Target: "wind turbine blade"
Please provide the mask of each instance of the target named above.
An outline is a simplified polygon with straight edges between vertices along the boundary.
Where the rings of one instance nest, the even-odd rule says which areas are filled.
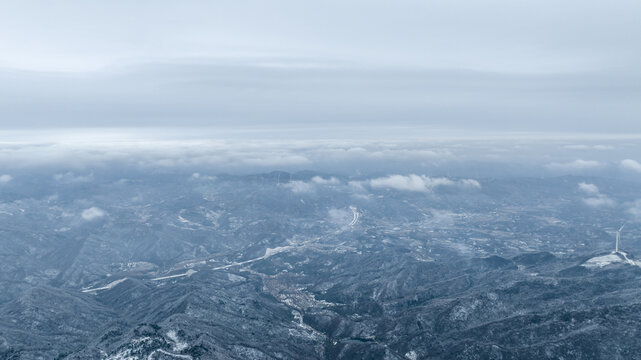
[[[624,224],[619,228],[618,232],[619,232],[623,229],[626,224]]]

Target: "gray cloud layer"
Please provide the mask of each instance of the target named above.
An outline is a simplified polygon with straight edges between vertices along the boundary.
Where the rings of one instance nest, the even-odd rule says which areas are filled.
[[[638,118],[641,113],[641,77],[634,74],[616,73],[548,74],[529,75],[493,73],[457,70],[432,70],[342,67],[314,68],[297,68],[295,64],[287,63],[282,67],[265,66],[258,63],[195,63],[149,64],[105,72],[76,74],[62,74],[7,71],[0,72],[0,110],[2,127],[171,126],[233,126],[240,127],[265,126],[277,129],[302,129],[326,126],[417,126],[488,131],[639,132]]]
[[[510,1],[358,1],[197,1],[106,1],[102,2],[25,0],[4,5],[0,17],[0,122],[2,128],[161,126],[226,126],[305,130],[328,125],[376,128],[392,125],[474,131],[547,131],[629,133],[639,132],[638,119],[641,114],[641,56],[639,22],[641,7],[637,1]]]
[[[462,68],[485,71],[505,71],[527,73],[545,72],[552,73],[600,68],[636,66],[641,56],[638,22],[641,6],[634,0],[613,0],[606,4],[597,0],[538,1],[404,0],[395,1],[365,0],[344,1],[338,0],[315,1],[277,0],[266,2],[261,0],[204,2],[199,0],[173,1],[131,1],[121,0],[94,2],[67,0],[52,2],[44,0],[25,0],[4,4],[0,19],[4,36],[0,48],[5,65],[26,68],[42,68],[84,69],[125,60],[188,57],[250,57],[254,56],[328,58],[377,65],[441,68]]]

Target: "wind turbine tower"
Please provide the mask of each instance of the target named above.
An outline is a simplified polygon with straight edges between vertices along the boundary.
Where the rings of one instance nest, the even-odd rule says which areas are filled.
[[[615,253],[617,253],[619,252],[619,248],[620,234],[625,225],[624,223],[616,232],[616,238],[615,249]]]

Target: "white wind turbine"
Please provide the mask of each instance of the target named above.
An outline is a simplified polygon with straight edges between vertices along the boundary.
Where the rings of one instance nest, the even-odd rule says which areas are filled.
[[[616,238],[615,249],[615,253],[618,253],[619,251],[620,234],[625,225],[624,223],[616,232]]]

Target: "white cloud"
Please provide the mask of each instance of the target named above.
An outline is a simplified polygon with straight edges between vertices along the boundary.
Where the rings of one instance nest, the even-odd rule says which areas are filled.
[[[217,177],[216,176],[204,175],[197,172],[195,172],[191,175],[191,179],[196,180],[205,180],[212,181],[217,179]]]
[[[554,162],[547,165],[548,168],[553,170],[568,171],[578,171],[592,169],[600,167],[604,165],[603,163],[597,161],[591,160],[586,160],[578,159],[571,162],[562,163]]]
[[[573,144],[571,145],[564,145],[563,147],[564,149],[575,150],[583,150],[591,148],[587,145],[579,144]]]
[[[573,150],[591,150],[589,149],[605,151],[606,150],[613,150],[614,148],[613,146],[609,145],[603,145],[599,144],[591,146],[582,144],[573,144],[571,145],[564,145],[563,147],[564,149]]]
[[[268,167],[281,166],[302,165],[309,164],[310,160],[306,157],[301,155],[293,154],[267,154],[263,153],[261,154],[247,154],[251,156],[241,158],[240,161],[246,165],[253,166],[261,166]]]
[[[423,177],[413,174],[408,176],[396,175],[392,175],[387,177],[381,178],[372,179],[369,183],[371,187],[378,188],[391,188],[399,190],[416,191],[428,191],[429,189],[426,182]]]
[[[437,227],[444,228],[451,227],[455,222],[457,215],[454,213],[449,211],[432,209],[430,210],[432,217],[428,221],[432,227]]]
[[[54,180],[55,180],[61,183],[71,184],[72,183],[89,182],[93,180],[93,174],[85,175],[76,175],[72,172],[68,172],[66,173],[62,173],[54,174],[53,176]]]
[[[309,182],[296,180],[289,182],[283,185],[288,188],[295,193],[310,193],[315,191],[318,186],[336,185],[340,184],[340,180],[335,177],[330,177],[326,179],[319,176],[314,176]]]
[[[288,188],[293,192],[296,193],[310,193],[314,191],[316,187],[312,184],[307,182],[301,181],[291,181],[283,185]]]
[[[583,199],[583,202],[587,205],[593,207],[611,207],[615,205],[615,201],[605,195],[601,194],[599,194],[596,196]]]
[[[472,179],[464,179],[459,181],[461,185],[461,186],[475,188],[481,188],[481,185],[479,181]]]
[[[362,181],[349,181],[348,184],[349,187],[352,191],[361,193],[362,192],[366,192],[366,190],[364,186],[364,182]]]
[[[11,175],[7,174],[2,174],[4,175],[0,175],[0,184],[5,184],[11,181],[14,178]]]
[[[328,210],[329,221],[335,224],[339,224],[341,225],[348,224],[352,219],[353,213],[350,211],[346,209],[340,209],[332,208]]]
[[[629,206],[627,210],[628,213],[637,220],[641,220],[641,199],[639,199],[628,205]]]
[[[402,175],[391,175],[387,177],[382,177],[369,180],[369,185],[374,188],[390,188],[398,190],[422,192],[428,192],[439,186],[455,186],[479,188],[481,184],[477,181],[472,179],[467,179],[456,181],[442,177],[433,178],[423,175],[410,174],[406,176]]]
[[[615,201],[600,192],[599,188],[595,185],[590,183],[582,182],[578,184],[578,189],[588,195],[590,196],[581,200],[586,204],[591,207],[611,207],[615,205]]]
[[[580,190],[588,194],[599,194],[599,190],[597,186],[593,184],[589,183],[582,182],[578,184],[579,191]]]
[[[325,179],[319,176],[315,176],[310,180],[313,182],[317,184],[321,184],[334,185],[338,184],[341,182],[335,177],[331,177],[327,179]]]
[[[641,172],[641,163],[635,160],[631,159],[626,159],[621,161],[620,165],[624,168],[630,170],[638,172]]]
[[[100,218],[105,216],[106,214],[103,210],[97,207],[92,207],[82,211],[81,215],[83,219],[89,221]]]

